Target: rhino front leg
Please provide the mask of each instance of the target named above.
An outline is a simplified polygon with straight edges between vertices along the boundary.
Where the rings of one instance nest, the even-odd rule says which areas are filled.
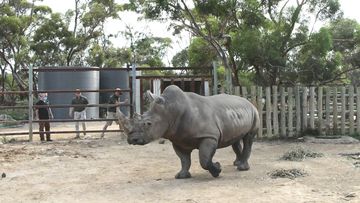
[[[242,147],[240,141],[240,140],[236,142],[232,145],[232,148],[236,155],[236,158],[234,162],[233,161],[233,165],[238,166],[240,164],[240,160],[242,152]]]
[[[191,175],[189,171],[191,164],[191,150],[185,150],[179,147],[174,144],[173,143],[173,147],[176,153],[180,159],[181,161],[181,170],[177,173],[175,177],[176,179],[180,179],[191,178]]]
[[[253,141],[255,135],[254,133],[250,133],[245,136],[244,135],[243,142],[243,150],[240,157],[239,162],[237,166],[237,169],[241,171],[249,170],[250,168],[249,163],[248,165],[248,160],[250,156],[252,147]]]
[[[213,163],[212,160],[214,155],[217,148],[217,141],[214,139],[210,138],[206,138],[201,141],[199,148],[199,157],[202,168],[209,171],[213,177],[218,177],[221,171],[221,166],[219,162]]]

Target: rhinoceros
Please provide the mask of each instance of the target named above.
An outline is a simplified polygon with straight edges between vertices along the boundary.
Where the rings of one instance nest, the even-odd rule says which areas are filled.
[[[231,145],[236,157],[234,164],[238,170],[247,170],[250,168],[248,162],[250,155],[254,137],[258,131],[260,122],[258,112],[255,106],[244,98],[238,96],[222,94],[211,96],[201,96],[197,94],[189,92],[184,92],[178,87],[174,85],[169,85],[163,92],[161,96],[157,96],[148,91],[151,102],[149,110],[142,115],[132,118],[129,123],[125,121],[124,129],[128,136],[127,140],[129,144],[140,145],[144,145],[159,138],[164,138],[171,141],[174,149],[181,162],[181,169],[174,178],[179,179],[190,178],[191,152],[195,149],[199,149],[199,156],[200,164],[203,169],[208,170],[213,177],[218,177],[221,171],[221,166],[219,162],[213,162],[213,157],[217,148],[223,148]],[[240,141],[243,140],[243,149]]]

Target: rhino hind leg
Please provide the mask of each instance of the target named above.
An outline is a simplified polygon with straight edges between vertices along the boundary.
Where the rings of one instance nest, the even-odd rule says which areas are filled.
[[[213,177],[218,177],[221,171],[221,166],[219,162],[213,163],[212,160],[214,155],[217,148],[217,142],[215,139],[207,138],[201,141],[199,148],[199,157],[202,168],[209,171]]]
[[[233,163],[234,166],[238,166],[240,163],[240,159],[242,151],[242,147],[240,141],[241,140],[236,141],[232,146],[232,148],[236,155],[236,158],[234,162]]]
[[[181,170],[176,174],[175,178],[178,179],[182,179],[191,178],[191,175],[189,171],[191,164],[191,150],[185,150],[173,144],[173,147],[176,153],[180,159],[181,163]]]
[[[249,170],[250,168],[249,163],[248,165],[248,160],[250,156],[252,147],[253,141],[255,134],[253,133],[249,133],[243,137],[243,149],[239,159],[239,163],[237,164],[237,168],[240,172],[241,171]]]

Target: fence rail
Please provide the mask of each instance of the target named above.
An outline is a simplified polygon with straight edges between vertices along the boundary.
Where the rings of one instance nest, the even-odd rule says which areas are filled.
[[[274,86],[265,88],[252,86],[251,88],[239,87],[234,88],[235,95],[244,97],[251,101],[259,110],[261,123],[261,128],[258,137],[291,137],[298,136],[304,133],[317,133],[321,135],[343,135],[347,134],[360,133],[360,103],[360,87],[349,86],[327,87],[308,87],[300,86],[290,87]]]

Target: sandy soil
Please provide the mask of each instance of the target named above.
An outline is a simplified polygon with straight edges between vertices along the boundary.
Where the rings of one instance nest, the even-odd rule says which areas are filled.
[[[0,145],[0,174],[5,172],[6,178],[0,178],[0,202],[152,202],[360,202],[360,168],[355,168],[355,161],[338,154],[360,152],[360,144],[323,144],[295,143],[278,141],[266,142],[255,142],[252,156],[250,160],[251,170],[244,172],[238,172],[232,164],[234,157],[231,147],[218,150],[214,159],[222,164],[222,172],[218,178],[214,178],[199,166],[197,149],[193,152],[191,171],[193,178],[184,180],[177,180],[173,178],[180,168],[180,162],[168,141],[163,144],[156,142],[143,146],[130,146],[118,135],[114,133],[107,136],[105,140],[96,139],[100,136],[93,133],[88,139],[72,140],[68,137],[54,136],[55,141],[51,143],[41,143],[37,141],[32,143],[18,142]],[[284,161],[279,159],[284,153],[298,146],[323,153],[323,157],[312,159],[307,159],[301,162]],[[295,168],[304,170],[309,175],[294,179],[280,178],[274,179],[269,176],[270,172],[280,168],[287,169]]]

